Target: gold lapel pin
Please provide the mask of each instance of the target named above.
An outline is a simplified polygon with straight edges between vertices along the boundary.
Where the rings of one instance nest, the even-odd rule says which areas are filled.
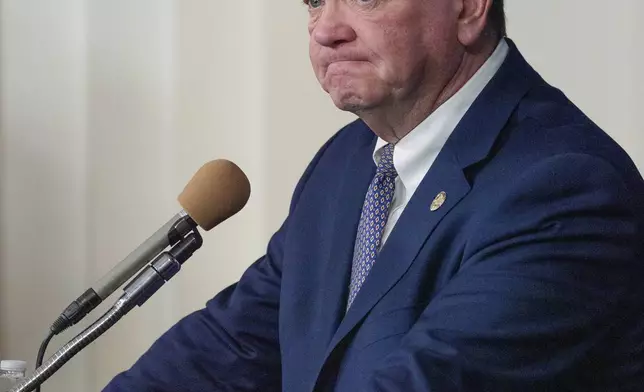
[[[438,194],[435,198],[431,204],[430,210],[433,212],[437,210],[443,205],[446,200],[447,196],[446,192],[443,191]]]

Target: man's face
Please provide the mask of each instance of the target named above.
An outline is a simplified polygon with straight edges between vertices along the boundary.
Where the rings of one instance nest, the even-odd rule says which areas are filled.
[[[393,106],[402,101],[419,99],[436,89],[443,89],[448,72],[453,72],[458,53],[457,25],[458,11],[453,0],[304,0],[309,9],[310,56],[314,71],[323,89],[329,93],[335,104],[340,109],[355,112],[387,106]]]

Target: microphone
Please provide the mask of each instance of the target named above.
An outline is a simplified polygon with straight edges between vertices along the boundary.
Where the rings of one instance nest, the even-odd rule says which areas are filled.
[[[135,306],[142,306],[152,295],[178,272],[183,264],[203,244],[197,225],[207,232],[245,207],[250,195],[250,185],[246,176],[234,163],[226,160],[216,160],[203,165],[192,178],[179,196],[178,200],[183,209],[122,261],[111,271],[67,307],[52,326],[49,334],[41,346],[36,363],[36,369],[32,375],[24,379],[9,392],[25,392],[33,390],[39,391],[42,384],[74,356],[114,325]],[[79,321],[139,270],[142,270],[123,288],[124,292],[109,311],[54,354],[45,364],[41,366],[47,345],[52,337]],[[169,246],[172,248],[167,251],[162,251]],[[148,266],[142,269],[149,262]]]
[[[56,335],[79,322],[90,312],[151,260],[169,246],[174,246],[195,229],[197,225],[207,232],[242,209],[250,197],[250,185],[246,176],[238,166],[227,160],[220,159],[206,163],[195,173],[178,198],[179,203],[183,209],[173,217],[110,271],[87,290],[66,308],[50,328],[50,334]]]

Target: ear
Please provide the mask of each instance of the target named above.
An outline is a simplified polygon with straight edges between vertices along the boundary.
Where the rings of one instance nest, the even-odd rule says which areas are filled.
[[[488,13],[493,0],[460,0],[461,4],[461,8],[458,23],[458,38],[461,44],[466,47],[474,45],[479,39],[488,29]]]

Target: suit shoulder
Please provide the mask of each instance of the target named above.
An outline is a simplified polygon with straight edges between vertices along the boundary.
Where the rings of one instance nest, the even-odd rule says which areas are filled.
[[[362,120],[357,119],[341,128],[320,148],[313,161],[319,167],[324,167],[329,166],[336,167],[343,164],[353,153],[357,149],[374,143],[375,135]]]
[[[642,180],[634,163],[622,147],[578,108],[559,90],[544,83],[535,87],[522,99],[513,117],[503,132],[497,147],[497,154],[514,156],[517,160],[529,165],[558,156],[570,155],[594,157],[611,165],[618,173]],[[525,159],[517,158],[524,155]]]
[[[361,119],[357,119],[338,130],[330,140],[334,141],[337,145],[345,148],[352,147],[373,141],[375,135]]]
[[[538,168],[550,172],[551,178],[559,180],[566,178],[571,181],[577,176],[605,175],[625,186],[628,193],[644,195],[644,181],[634,163],[622,147],[590,119],[558,90],[543,83],[533,88],[521,101],[507,124],[500,134],[487,160],[470,169],[468,175],[474,187],[486,188],[492,184],[496,189],[512,189],[518,178],[524,178]],[[606,186],[606,182],[599,181]]]
[[[343,127],[325,142],[315,155],[308,165],[297,184],[295,190],[291,205],[291,209],[293,209],[306,185],[312,180],[316,183],[315,178],[320,178],[327,179],[333,177],[337,177],[337,173],[343,169],[346,165],[347,160],[352,156],[353,151],[360,147],[373,142],[375,136],[362,120],[356,120]]]

